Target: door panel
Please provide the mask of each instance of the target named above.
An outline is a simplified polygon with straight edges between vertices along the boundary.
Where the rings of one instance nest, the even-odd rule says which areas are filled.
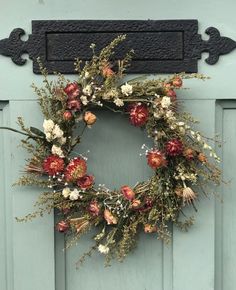
[[[236,138],[236,102],[230,101],[226,102],[219,102],[217,108],[217,130],[221,133],[224,143],[224,145],[220,152],[223,161],[222,165],[223,177],[228,184],[222,186],[221,193],[222,202],[216,202],[216,253],[215,257],[216,271],[215,275],[216,281],[216,290],[234,290],[236,282],[235,272],[236,256],[236,210],[235,212],[236,198],[235,191],[236,185],[235,174],[236,154],[235,150]]]

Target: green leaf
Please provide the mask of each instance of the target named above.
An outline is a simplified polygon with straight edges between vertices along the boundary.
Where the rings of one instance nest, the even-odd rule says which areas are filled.
[[[30,127],[30,131],[34,134],[38,136],[45,137],[45,134],[40,130],[34,127]]]

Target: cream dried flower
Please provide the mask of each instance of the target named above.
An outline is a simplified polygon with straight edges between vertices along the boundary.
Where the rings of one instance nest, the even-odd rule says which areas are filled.
[[[98,251],[103,254],[108,254],[110,249],[108,249],[110,248],[104,245],[100,244],[98,247]]]
[[[68,198],[70,195],[71,191],[69,187],[64,188],[62,191],[62,195],[65,197],[63,198]]]
[[[170,97],[164,96],[161,101],[161,104],[162,108],[166,108],[165,109],[169,107],[171,105],[171,101]]]
[[[130,86],[127,82],[126,84],[121,86],[121,90],[122,94],[125,94],[123,95],[128,96],[132,94],[133,90],[133,88],[131,84]]]
[[[55,124],[54,128],[53,128],[52,132],[54,139],[58,138],[58,139],[63,137],[63,133],[64,134],[62,130],[60,129],[59,125]]]
[[[184,202],[190,203],[194,200],[196,199],[197,195],[190,187],[184,187],[183,192],[183,198]]]
[[[123,100],[119,98],[115,98],[114,101],[115,105],[119,107],[125,106],[124,105],[124,104]]]
[[[53,144],[51,151],[53,155],[56,155],[62,158],[64,158],[65,157],[61,148],[61,147],[54,145]]]
[[[73,189],[75,190],[71,191],[69,196],[70,200],[75,201],[73,200],[78,200],[79,196],[79,191],[77,189]]]
[[[47,133],[51,133],[53,129],[55,124],[54,124],[53,120],[49,119],[47,120],[45,119],[43,123],[44,132],[45,134]]]

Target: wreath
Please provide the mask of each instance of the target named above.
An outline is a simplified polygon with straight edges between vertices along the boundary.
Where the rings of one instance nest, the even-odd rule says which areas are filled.
[[[115,257],[121,262],[135,246],[140,230],[148,234],[153,234],[167,243],[170,239],[170,221],[183,230],[187,230],[194,222],[193,217],[186,217],[182,210],[186,207],[192,206],[196,209],[195,202],[202,193],[207,195],[206,184],[212,183],[219,185],[221,181],[221,173],[215,163],[220,161],[214,150],[206,141],[207,139],[200,132],[193,129],[195,121],[190,114],[181,112],[176,91],[182,87],[183,79],[193,78],[206,79],[202,74],[177,74],[168,78],[156,79],[135,79],[122,84],[124,73],[134,55],[132,50],[127,53],[123,60],[115,61],[113,56],[116,46],[125,40],[125,35],[120,35],[97,54],[95,43],[90,46],[93,53],[92,59],[84,64],[79,58],[75,62],[75,70],[78,74],[78,79],[72,82],[59,73],[54,81],[49,80],[47,71],[38,58],[41,73],[44,77],[44,86],[40,88],[33,84],[33,88],[38,97],[38,101],[44,117],[43,130],[32,127],[26,127],[22,118],[17,119],[22,130],[4,128],[26,135],[21,144],[30,154],[24,174],[15,184],[20,185],[38,186],[45,188],[36,203],[37,210],[22,218],[17,218],[18,221],[27,221],[55,209],[60,221],[55,226],[56,230],[67,235],[67,248],[76,242],[86,232],[95,227],[97,231],[94,237],[94,245],[81,257],[80,263],[95,250],[105,255],[107,264]],[[95,177],[87,170],[87,157],[81,154],[74,157],[74,149],[80,142],[84,131],[92,127],[96,120],[95,108],[103,107],[124,114],[133,126],[142,128],[153,141],[153,149],[142,144],[144,162],[153,170],[153,174],[148,180],[139,182],[134,185],[124,185],[118,189],[110,189],[103,185],[95,186]]]

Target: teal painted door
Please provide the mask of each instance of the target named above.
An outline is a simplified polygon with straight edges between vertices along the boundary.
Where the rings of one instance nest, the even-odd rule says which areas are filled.
[[[223,57],[216,66],[207,66],[202,59],[199,64],[199,71],[210,76],[211,80],[206,82],[186,81],[186,86],[192,89],[183,91],[180,97],[185,101],[186,108],[202,121],[199,127],[206,135],[213,136],[216,132],[221,134],[224,141],[223,147],[219,152],[223,160],[222,168],[225,180],[232,180],[230,184],[219,189],[219,195],[223,194],[224,203],[213,197],[199,200],[195,224],[188,233],[182,233],[173,227],[173,240],[169,246],[165,246],[153,237],[141,235],[137,250],[121,264],[115,263],[109,268],[103,268],[103,257],[96,255],[87,261],[78,272],[75,268],[75,264],[81,253],[89,247],[90,237],[84,237],[77,246],[63,253],[64,240],[62,235],[54,234],[54,216],[50,215],[26,224],[15,223],[14,217],[23,215],[32,210],[32,205],[39,193],[36,189],[15,187],[11,186],[24,168],[26,153],[18,147],[20,136],[5,132],[0,132],[0,246],[0,290],[106,290],[110,289],[139,290],[234,290],[236,283],[235,269],[236,259],[236,218],[234,208],[236,204],[235,192],[236,186],[234,174],[236,167],[236,155],[235,151],[236,139],[235,125],[236,121],[236,96],[234,90],[235,77],[236,51],[228,55]],[[208,26],[215,26],[224,34],[236,40],[235,1],[200,0],[195,2],[170,0],[151,1],[123,0],[118,1],[102,0],[72,0],[68,1],[58,0],[44,0],[6,1],[0,0],[1,5],[0,16],[0,38],[7,37],[13,28],[21,27],[30,33],[30,20],[35,19],[194,19],[199,19],[201,34]],[[90,170],[96,175],[98,183],[104,183],[110,186],[119,186],[125,183],[133,184],[138,180],[144,179],[150,173],[139,155],[141,145],[148,142],[140,131],[128,125],[122,117],[105,112],[99,112],[99,119],[95,127],[87,133],[80,150],[85,151],[89,148],[91,152],[89,156]],[[19,68],[6,58],[0,56],[0,125],[16,126],[16,118],[21,115],[33,126],[41,126],[42,120],[35,97],[30,88],[31,81],[38,83],[42,77],[33,75],[31,63]]]

